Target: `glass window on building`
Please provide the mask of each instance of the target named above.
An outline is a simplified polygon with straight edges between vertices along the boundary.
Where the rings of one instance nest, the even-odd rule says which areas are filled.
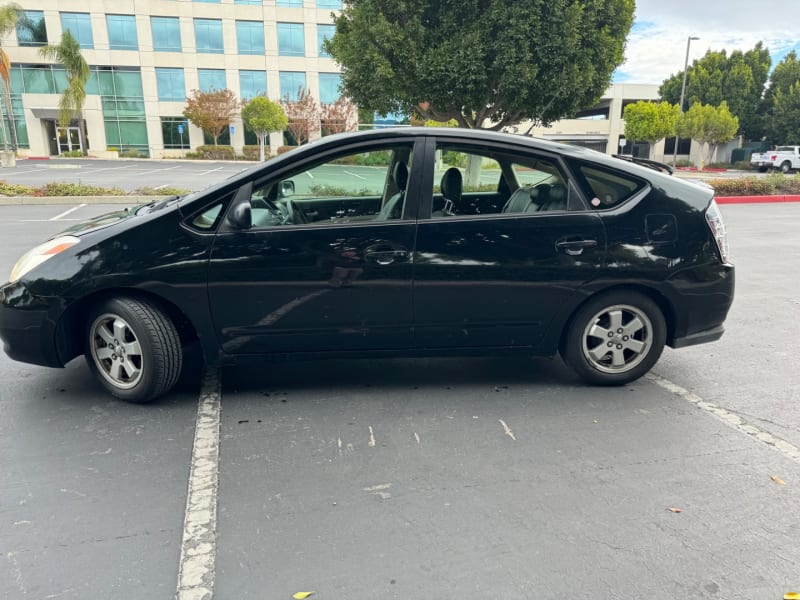
[[[60,12],[62,27],[63,30],[69,30],[72,35],[79,43],[81,48],[89,49],[93,48],[93,39],[90,15],[89,13],[80,13]]]
[[[330,57],[330,54],[325,51],[323,45],[324,40],[328,39],[328,40],[332,39],[335,33],[335,25],[323,24],[319,24],[317,27],[318,51],[319,57]]]
[[[326,9],[339,10],[342,8],[342,4],[341,0],[317,0],[317,8]]]
[[[106,14],[107,25],[110,47],[113,50],[138,50],[138,40],[135,15],[116,15]]]
[[[320,73],[319,78],[320,92],[319,99],[322,104],[331,104],[337,101],[341,94],[339,88],[341,81],[341,76],[337,73]]]
[[[262,21],[240,21],[236,20],[236,27],[238,54],[243,55],[265,55],[264,30],[264,26]]]
[[[222,23],[221,19],[202,19],[196,18],[194,21],[196,48],[198,53],[213,53],[222,54],[224,50],[222,27]]]
[[[151,16],[151,25],[154,51],[179,52],[182,50],[181,43],[180,22],[178,17],[161,17]]]
[[[278,39],[279,56],[304,56],[305,52],[304,45],[304,25],[301,23],[277,23]]]
[[[279,7],[298,7],[302,8],[303,4],[303,0],[276,0],[276,5]]]
[[[161,117],[161,124],[163,145],[165,149],[186,149],[190,148],[189,139],[189,131],[188,122],[185,117],[177,116],[172,117]]]
[[[300,90],[306,90],[306,74],[303,72],[280,72],[280,90],[281,98],[288,96],[291,101],[297,100]]]
[[[259,6],[262,4],[262,0],[235,0],[234,4],[245,5],[255,5]]]
[[[239,70],[240,86],[240,99],[247,100],[260,95],[267,96],[267,85],[266,72],[262,71],[244,70]]]
[[[42,46],[48,43],[46,29],[43,11],[26,11],[19,11],[16,27],[17,38],[19,46]]]
[[[192,0],[193,2],[204,3],[220,3],[220,0]]]
[[[156,73],[158,96],[159,100],[166,101],[179,101],[184,102],[186,98],[184,72],[182,68],[174,68],[156,67]]]
[[[223,90],[227,88],[225,69],[198,69],[199,90],[206,92],[213,90]]]

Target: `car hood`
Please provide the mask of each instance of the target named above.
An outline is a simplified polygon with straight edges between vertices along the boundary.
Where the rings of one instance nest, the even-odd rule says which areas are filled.
[[[124,221],[139,218],[161,210],[165,208],[171,208],[175,206],[176,196],[159,201],[155,201],[145,205],[109,212],[71,226],[52,237],[56,237],[69,235],[76,236],[81,236],[114,226]]]

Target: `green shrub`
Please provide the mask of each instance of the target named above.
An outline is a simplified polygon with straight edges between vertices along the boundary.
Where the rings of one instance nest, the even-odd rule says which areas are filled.
[[[291,145],[283,145],[285,146],[280,146],[277,150],[277,154],[280,155],[295,149],[299,146]]]
[[[119,151],[119,156],[122,158],[147,158],[149,157],[148,153],[135,149],[126,149]]]
[[[133,195],[152,196],[174,196],[172,195],[180,196],[189,193],[190,190],[174,187],[161,187],[157,189],[148,186],[138,188],[132,192]]]
[[[691,167],[695,166],[693,162],[689,160],[683,159],[679,160],[677,160],[675,164],[676,167]]]
[[[59,155],[60,157],[69,158],[80,158],[85,156],[81,150],[71,150],[73,151],[69,151],[63,152]]]
[[[714,188],[718,196],[764,195],[780,195],[784,194],[793,195],[800,194],[800,175],[786,176],[780,173],[776,173],[763,177],[744,177],[736,179],[714,180],[708,181]]]
[[[233,160],[235,157],[233,147],[228,145],[201,145],[196,148],[196,153],[199,158],[209,160]]]
[[[707,168],[722,169],[727,169],[732,168],[732,163],[726,162],[718,162],[714,163],[710,163],[704,166]]]
[[[242,155],[244,159],[257,161],[260,157],[260,152],[259,145],[244,145],[243,148],[243,153]],[[268,158],[270,155],[270,149],[269,145],[265,145],[265,158]]]
[[[442,162],[449,165],[462,168],[466,167],[467,161],[467,156],[461,152],[449,151],[445,151],[442,156]]]
[[[23,185],[9,183],[5,181],[0,180],[0,196],[12,196],[29,195],[33,194],[35,188]]]
[[[78,183],[65,183],[58,182],[54,183],[49,183],[34,191],[34,195],[39,196],[86,196],[125,195],[124,191],[118,188],[106,188]]]
[[[364,197],[378,195],[376,192],[363,188],[357,191],[337,186],[333,186],[322,184],[314,184],[309,187],[309,193],[317,197]]]
[[[754,170],[754,168],[749,161],[738,161],[734,163],[733,162],[732,168],[739,170]]]

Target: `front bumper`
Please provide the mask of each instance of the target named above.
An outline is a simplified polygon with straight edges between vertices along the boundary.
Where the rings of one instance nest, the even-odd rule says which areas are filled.
[[[55,321],[52,317],[54,311],[60,303],[55,299],[36,296],[31,293],[23,282],[17,282],[12,284],[6,284],[0,287],[0,340],[3,344],[3,349],[10,358],[17,361],[49,367],[64,367],[56,348]]]

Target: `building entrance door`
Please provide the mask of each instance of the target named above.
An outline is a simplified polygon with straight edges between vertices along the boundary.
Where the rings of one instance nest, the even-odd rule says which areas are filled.
[[[78,127],[58,127],[57,129],[58,151],[59,155],[73,151],[82,151],[79,129]]]

